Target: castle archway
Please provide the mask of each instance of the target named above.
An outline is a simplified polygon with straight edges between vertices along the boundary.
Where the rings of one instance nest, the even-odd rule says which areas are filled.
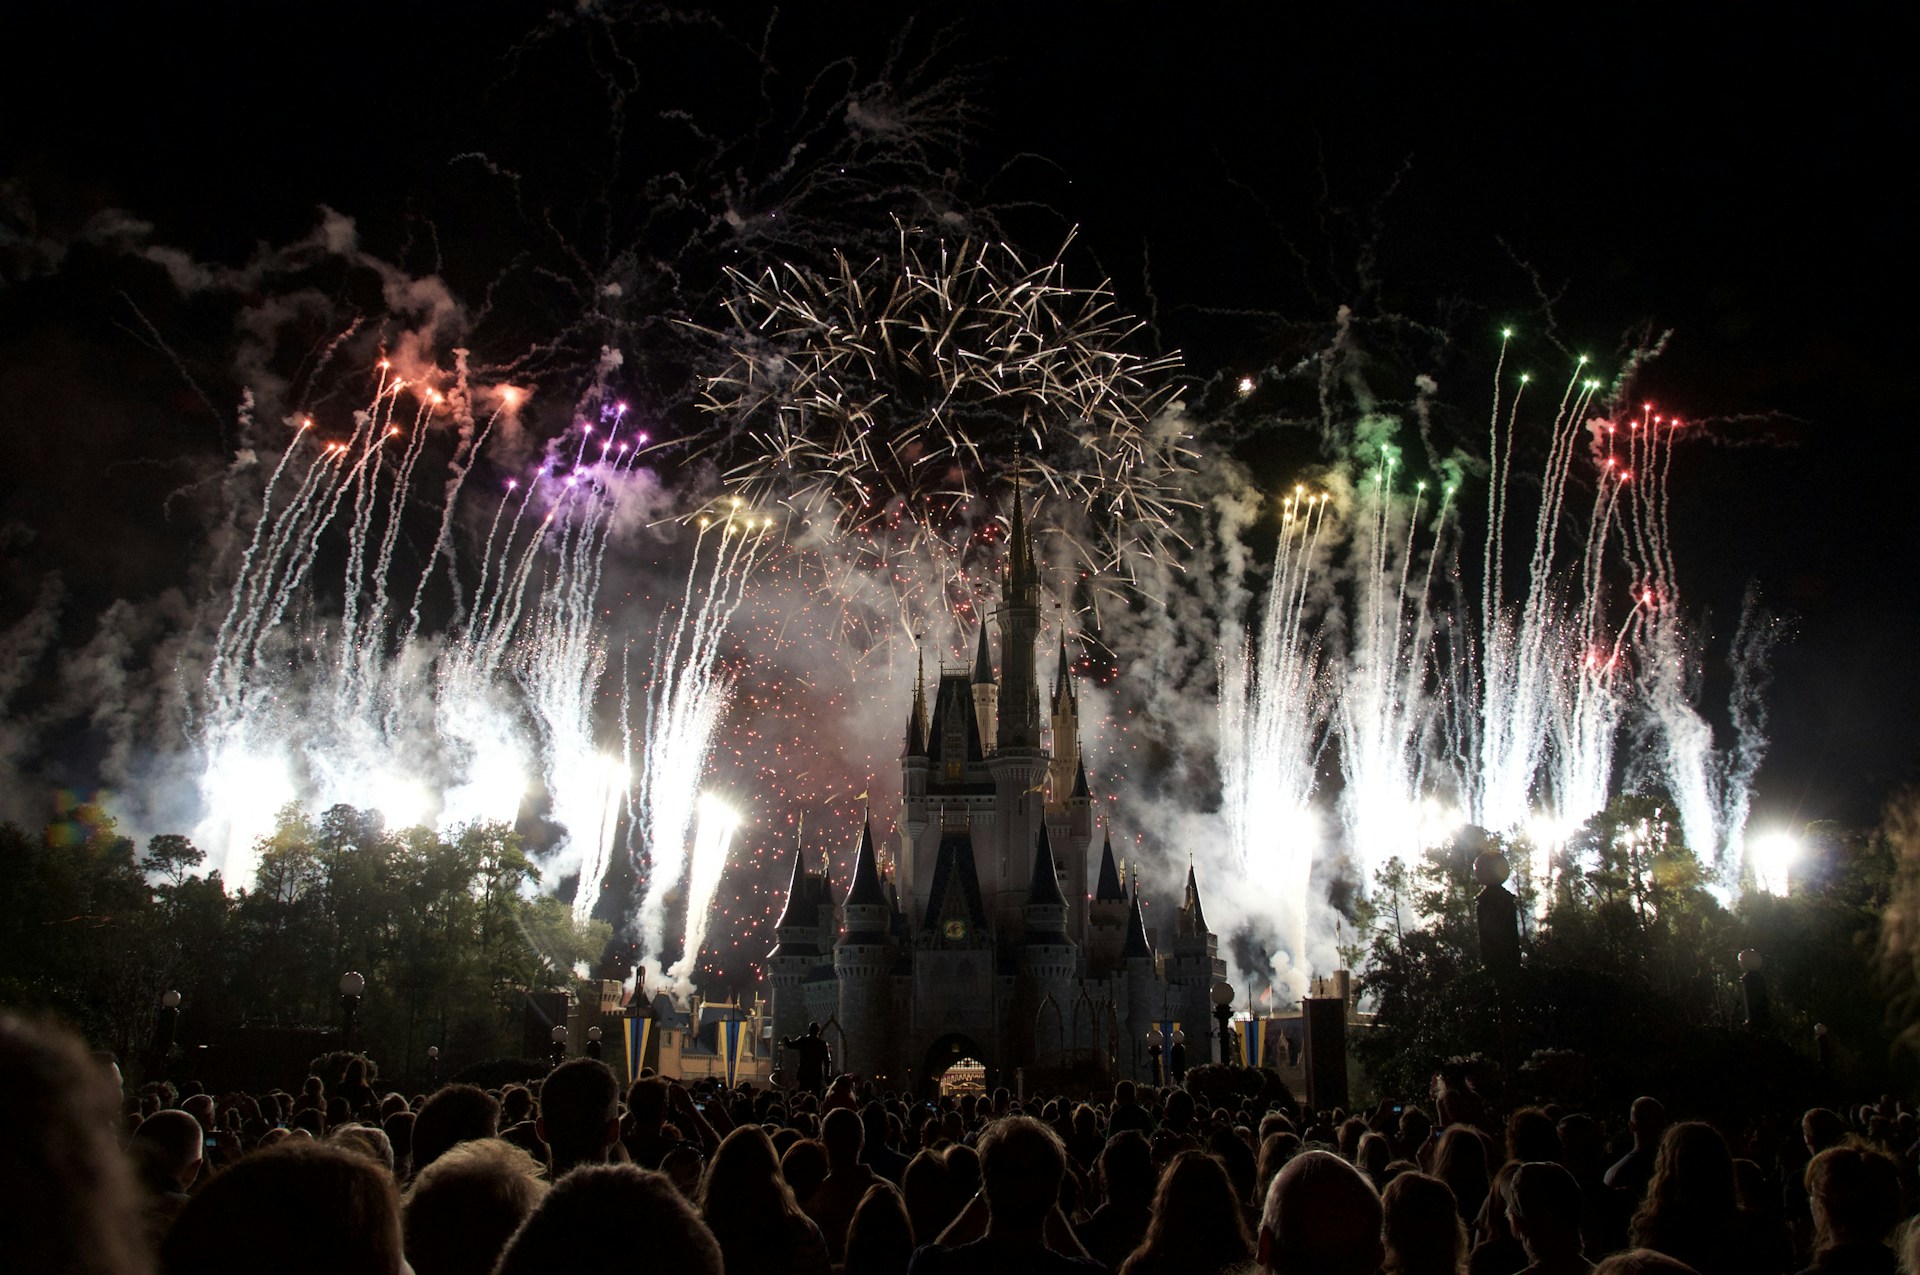
[[[937,1088],[942,1087],[950,1071],[959,1068],[968,1074],[963,1076],[956,1072],[956,1081],[971,1086],[973,1066],[961,1068],[962,1064],[984,1064],[986,1060],[980,1047],[974,1039],[962,1033],[943,1034],[930,1045],[925,1056],[922,1074]]]

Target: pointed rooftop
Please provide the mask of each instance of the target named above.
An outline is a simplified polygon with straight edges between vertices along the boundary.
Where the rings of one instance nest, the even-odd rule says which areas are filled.
[[[1057,868],[1046,827],[1043,823],[1039,835],[1028,893],[1027,906],[1063,907],[1067,904],[1059,886]]]
[[[813,926],[817,918],[802,911],[806,895],[811,893],[808,887],[808,875],[805,870],[803,853],[797,835],[793,870],[785,905],[776,925],[776,929],[792,926]]]
[[[907,737],[903,756],[910,757],[926,756],[928,749],[928,727],[924,677],[924,651],[919,656],[914,700],[907,727]]]
[[[987,630],[987,624],[983,621],[980,628],[976,656],[972,676],[972,685],[991,684],[994,680]]]
[[[854,868],[852,882],[846,902],[847,907],[874,906],[884,908],[888,906],[888,899],[881,884],[869,817],[864,822],[861,844]]]
[[[1083,756],[1077,760],[1077,771],[1071,796],[1080,799],[1090,799],[1090,791]]]
[[[1180,931],[1184,934],[1198,936],[1209,932],[1198,892],[1194,868],[1190,862],[1180,920]]]
[[[1007,573],[1009,588],[1016,591],[1024,587],[1037,585],[1037,574],[1031,541],[1024,514],[1023,487],[1019,474],[1020,462],[1016,457],[1016,470]]]
[[[1109,829],[1103,843],[1095,895],[1095,902],[1126,902],[1126,892],[1121,882],[1112,848]]]
[[[1130,902],[1127,934],[1121,953],[1123,959],[1152,958],[1152,952],[1147,939],[1136,881]]]
[[[1065,644],[1065,634],[1063,626],[1059,644],[1057,669],[1054,685],[1052,707],[1055,714],[1060,711],[1063,697],[1068,710],[1077,714],[1077,695],[1074,689],[1070,662],[1067,655]]]

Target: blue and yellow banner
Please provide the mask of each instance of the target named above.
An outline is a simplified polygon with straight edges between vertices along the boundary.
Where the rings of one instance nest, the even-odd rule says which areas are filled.
[[[735,1085],[743,1030],[746,1024],[738,1019],[722,1020],[717,1026],[717,1037],[723,1064],[726,1084],[730,1087]]]
[[[646,1015],[625,1019],[625,1036],[627,1051],[627,1081],[629,1085],[638,1079],[645,1062],[646,1052],[652,1033],[653,1019]]]

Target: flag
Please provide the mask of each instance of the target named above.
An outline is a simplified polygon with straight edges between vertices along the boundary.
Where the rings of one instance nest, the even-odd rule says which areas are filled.
[[[645,1058],[652,1031],[653,1019],[643,1015],[625,1019],[625,1036],[627,1052],[627,1079],[629,1086],[638,1079],[641,1070],[645,1064]]]
[[[725,1083],[730,1087],[735,1084],[740,1051],[741,1034],[745,1024],[741,1019],[729,1019],[717,1024],[717,1034],[725,1075]]]

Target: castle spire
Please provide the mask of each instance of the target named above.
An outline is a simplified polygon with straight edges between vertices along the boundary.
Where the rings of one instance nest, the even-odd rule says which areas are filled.
[[[1065,627],[1063,621],[1059,644],[1057,669],[1053,692],[1053,713],[1059,714],[1063,699],[1069,713],[1077,715],[1077,695],[1074,688],[1070,662],[1065,647]]]
[[[909,718],[904,756],[910,757],[925,756],[928,750],[927,718],[924,685],[924,648],[919,649],[914,702]]]
[[[987,626],[983,618],[980,629],[975,660],[972,676],[972,685],[977,686],[991,684],[994,680],[988,641]]]
[[[1194,868],[1190,862],[1179,926],[1181,933],[1194,936],[1202,935],[1209,932],[1201,905]]]
[[[1041,824],[1027,900],[1027,906],[1066,907],[1066,901],[1059,887],[1057,870],[1046,826]]]
[[[1151,960],[1152,952],[1146,936],[1136,877],[1129,908],[1128,931],[1121,954],[1124,959],[1145,958]]]
[[[1104,838],[1095,895],[1095,902],[1125,902],[1126,894],[1118,872],[1111,842],[1109,825]]]
[[[801,834],[797,828],[793,870],[785,905],[776,925],[776,929],[805,924],[799,910],[801,897],[807,892],[807,874],[805,870],[803,849],[800,843]]]
[[[853,877],[846,903],[849,908],[859,906],[887,906],[887,898],[881,886],[869,815],[863,822],[862,838],[853,873]]]

